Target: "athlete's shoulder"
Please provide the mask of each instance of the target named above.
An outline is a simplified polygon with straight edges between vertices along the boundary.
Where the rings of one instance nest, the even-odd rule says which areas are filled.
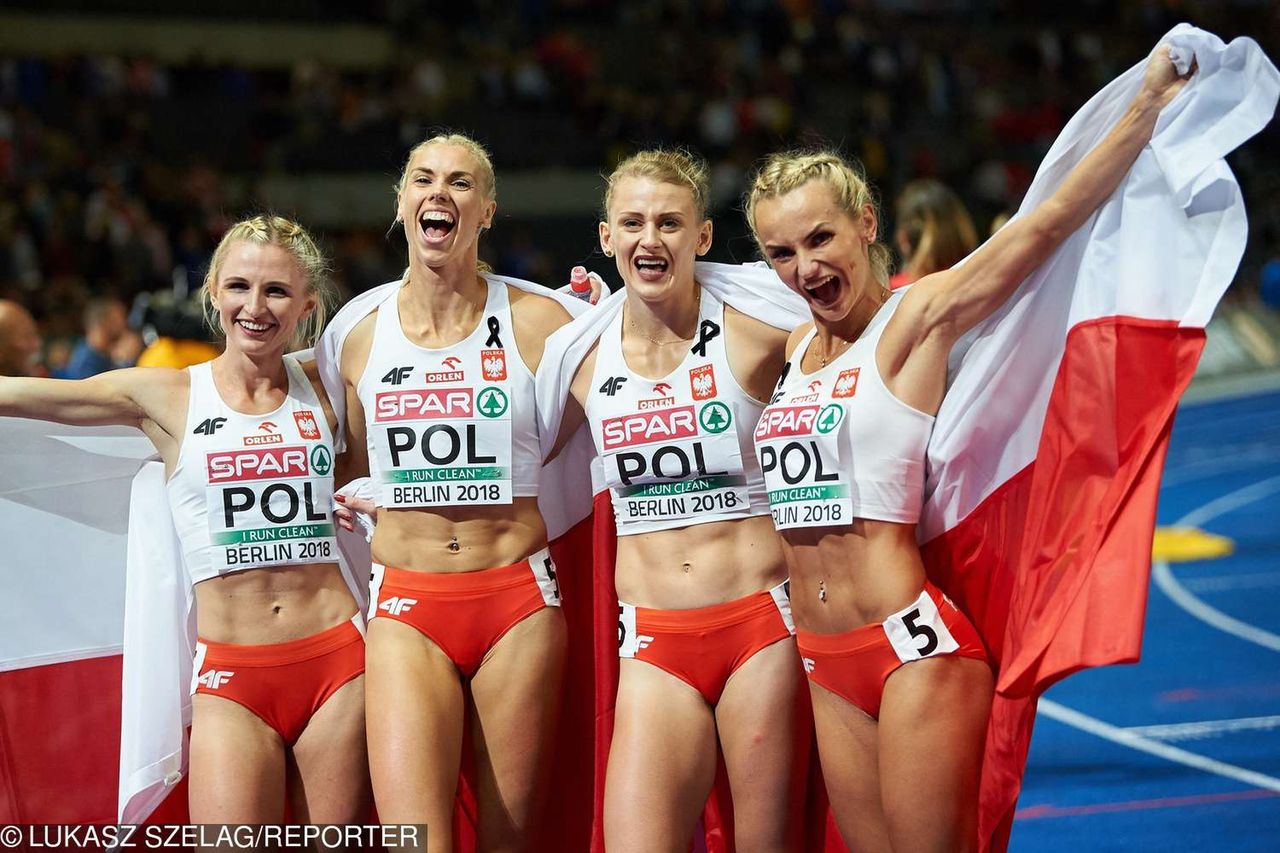
[[[566,308],[559,303],[555,298],[507,285],[507,290],[513,318],[515,322],[532,330],[549,335],[570,322],[572,317]]]
[[[776,347],[781,348],[789,341],[790,332],[760,320],[726,304],[724,310],[724,321],[728,331],[730,341],[749,341],[761,343],[770,348]]]
[[[787,339],[785,349],[785,355],[788,360],[792,358],[796,349],[802,340],[814,327],[814,323],[811,321],[803,324],[791,332]]]

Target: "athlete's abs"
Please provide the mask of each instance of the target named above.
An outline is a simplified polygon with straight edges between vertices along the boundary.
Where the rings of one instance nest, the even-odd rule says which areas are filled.
[[[204,639],[217,642],[254,645],[285,642],[313,635],[349,619],[358,608],[337,564],[327,563],[263,568],[228,574],[202,581],[195,586],[198,625],[197,632]]]
[[[786,577],[786,568],[778,536],[768,515],[618,537],[615,578],[619,598],[633,605],[663,609],[688,609],[718,604],[775,586]]]
[[[544,547],[547,540],[546,528],[534,497],[516,497],[510,505],[441,507],[432,509],[380,509],[372,545],[372,555],[375,562],[408,570],[430,572],[463,572],[480,570],[513,563]]]
[[[782,547],[791,583],[790,591],[793,614],[799,628],[817,633],[840,633],[874,622],[881,621],[913,600],[923,588],[925,573],[915,535],[915,525],[856,519],[851,524],[838,528],[799,528],[782,532]]]

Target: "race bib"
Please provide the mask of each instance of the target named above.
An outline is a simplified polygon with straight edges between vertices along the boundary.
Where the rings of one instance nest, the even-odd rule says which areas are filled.
[[[838,403],[816,404],[802,405],[772,405],[765,410],[756,428],[755,437],[773,519],[777,529],[832,526],[849,523],[852,519],[851,486],[842,466],[840,429],[844,416],[844,407]]]
[[[512,503],[512,452],[510,401],[504,389],[494,384],[477,389],[466,386],[385,391],[377,394],[370,434],[381,477],[381,505],[388,508],[499,504]]]
[[[620,528],[635,522],[681,520],[708,513],[722,514],[749,510],[749,497],[737,433],[733,427],[734,409],[724,402],[714,400],[698,405],[688,405],[637,412],[601,421],[601,446],[606,481],[613,491],[615,514]]]
[[[207,503],[213,568],[220,573],[264,566],[335,561],[338,553],[330,510],[332,503],[332,451],[325,443],[309,446],[281,446],[233,449],[207,453]]]
[[[947,627],[937,606],[926,590],[922,590],[916,601],[890,616],[882,623],[887,637],[899,659],[905,663],[958,650],[959,646]]]

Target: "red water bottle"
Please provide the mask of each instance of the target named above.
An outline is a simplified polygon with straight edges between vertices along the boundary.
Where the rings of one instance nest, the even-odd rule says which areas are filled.
[[[592,297],[591,288],[591,284],[588,272],[584,266],[576,266],[571,269],[570,284],[570,291],[573,296],[584,301],[590,302]]]

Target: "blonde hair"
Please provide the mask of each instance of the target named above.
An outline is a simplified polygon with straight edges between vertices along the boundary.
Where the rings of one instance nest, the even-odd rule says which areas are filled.
[[[654,149],[636,153],[619,163],[607,177],[602,219],[606,221],[614,190],[620,181],[628,177],[646,178],[687,188],[692,193],[695,210],[700,220],[707,219],[710,191],[709,170],[704,160],[686,149]]]
[[[454,145],[465,149],[472,155],[478,165],[477,176],[482,195],[486,201],[496,201],[496,176],[489,153],[486,148],[473,138],[457,132],[441,132],[421,141],[410,150],[398,180],[394,186],[398,208],[399,199],[405,187],[410,164],[419,152],[432,145]],[[477,272],[492,273],[492,268],[485,262],[477,259]]]
[[[895,207],[896,219],[896,231],[910,247],[905,263],[906,270],[913,280],[941,270],[948,269],[970,253],[977,246],[977,233],[973,222],[959,197],[946,186],[934,180],[924,179],[910,182],[898,197]]]
[[[222,332],[217,311],[212,300],[220,272],[231,246],[238,242],[279,246],[291,254],[303,272],[309,291],[316,299],[316,308],[300,321],[289,344],[291,349],[312,345],[323,329],[331,306],[336,300],[336,291],[330,278],[329,262],[307,230],[297,222],[272,214],[261,214],[238,222],[229,228],[214,251],[203,283],[202,294],[207,322],[214,331]]]
[[[870,205],[879,222],[877,199],[860,168],[831,150],[778,152],[769,156],[757,171],[746,197],[744,207],[747,220],[758,245],[763,252],[763,245],[756,227],[755,210],[759,201],[780,197],[812,181],[821,181],[831,189],[839,206],[852,218],[859,219],[865,206]],[[887,284],[893,254],[885,243],[874,241],[867,246],[872,273],[882,285]]]

